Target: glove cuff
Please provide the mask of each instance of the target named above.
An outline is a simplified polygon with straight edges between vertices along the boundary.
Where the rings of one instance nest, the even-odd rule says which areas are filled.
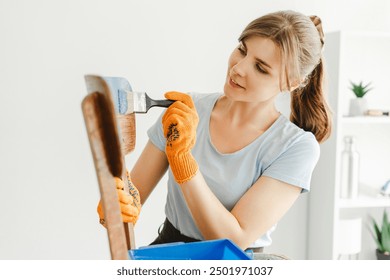
[[[168,160],[173,174],[177,183],[180,184],[184,183],[188,181],[194,177],[198,170],[198,165],[191,153],[186,153],[182,154],[178,154],[174,156],[168,156]]]

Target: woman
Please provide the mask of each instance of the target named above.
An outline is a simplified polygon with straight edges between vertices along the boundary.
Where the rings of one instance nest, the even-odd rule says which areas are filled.
[[[243,249],[249,248],[262,248],[271,244],[270,235],[275,225],[293,204],[301,193],[309,190],[311,175],[319,157],[319,143],[327,139],[331,131],[330,114],[323,93],[323,69],[322,52],[324,41],[320,18],[308,17],[294,11],[281,11],[262,16],[249,24],[241,34],[238,46],[231,54],[223,94],[196,94],[188,95],[176,92],[167,92],[165,97],[176,101],[148,131],[149,141],[131,172],[132,183],[138,187],[142,205],[164,174],[169,168],[168,195],[165,210],[167,217],[162,230],[153,244],[181,241],[186,242],[224,238],[230,239]],[[290,120],[278,112],[274,105],[277,95],[291,92],[291,111]],[[129,205],[130,212],[121,211],[134,221],[139,213]]]

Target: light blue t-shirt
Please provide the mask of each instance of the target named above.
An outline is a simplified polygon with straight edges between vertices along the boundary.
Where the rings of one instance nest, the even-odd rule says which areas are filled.
[[[217,100],[221,96],[220,92],[211,94],[191,94],[199,116],[196,143],[192,150],[193,155],[206,182],[212,191],[229,212],[250,187],[262,176],[267,176],[301,188],[303,193],[310,189],[311,174],[318,160],[320,152],[319,145],[314,136],[311,132],[306,132],[288,120],[285,116],[281,115],[265,132],[252,142],[240,150],[233,153],[225,154],[220,153],[213,145],[210,138],[209,127],[211,112]],[[165,212],[168,219],[182,234],[200,240],[204,239],[194,222],[180,188],[174,179],[171,169],[169,169],[168,190]],[[163,114],[147,132],[152,143],[159,149],[165,152],[166,140],[163,133],[161,118]],[[269,246],[272,242],[270,235],[275,228],[276,224],[263,235],[259,237],[251,247],[262,247]],[[259,215],[259,221],[263,218]]]

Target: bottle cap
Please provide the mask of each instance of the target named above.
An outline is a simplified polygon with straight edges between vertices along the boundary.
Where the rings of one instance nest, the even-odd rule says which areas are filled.
[[[347,143],[351,143],[355,142],[356,138],[353,136],[345,136],[344,138],[344,142]]]

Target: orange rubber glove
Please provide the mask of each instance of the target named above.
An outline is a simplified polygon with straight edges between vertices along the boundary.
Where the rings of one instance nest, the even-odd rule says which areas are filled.
[[[192,99],[190,95],[178,92],[167,92],[165,95],[166,98],[172,100],[176,100],[166,111],[162,119],[164,134],[167,140],[166,145],[166,154],[173,174],[177,183],[181,184],[188,181],[195,175],[198,170],[198,164],[191,154],[191,150],[195,144],[196,140],[196,129],[199,121],[197,112]]]
[[[129,187],[129,193],[124,192],[124,184],[122,180],[116,177],[114,179],[116,184],[116,188],[118,196],[123,222],[136,224],[141,209],[140,198],[139,193],[136,187],[131,182],[129,173],[127,171],[127,176]],[[100,219],[100,223],[105,227],[104,213],[102,205],[102,201],[100,199],[97,209],[98,214]]]

